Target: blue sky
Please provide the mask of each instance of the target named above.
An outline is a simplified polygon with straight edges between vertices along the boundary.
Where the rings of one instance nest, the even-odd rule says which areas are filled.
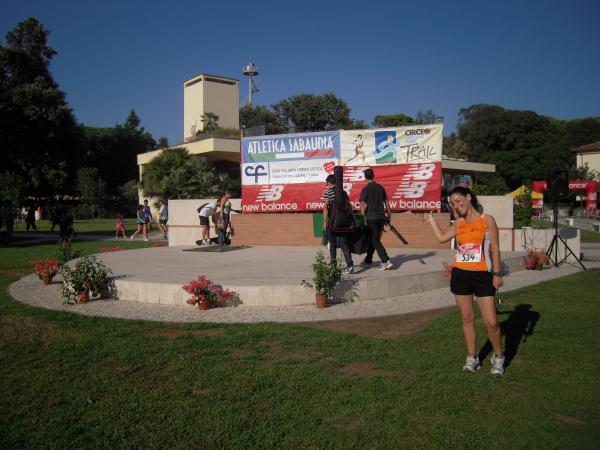
[[[270,105],[299,92],[321,93],[332,92],[347,101],[354,117],[371,122],[376,114],[404,113],[415,116],[416,111],[430,109],[445,117],[446,135],[455,129],[459,109],[477,103],[490,103],[513,109],[525,109],[562,119],[600,115],[600,4],[597,0],[484,2],[467,0],[415,2],[390,1],[340,2],[305,0],[301,2],[267,1],[225,2],[203,1],[128,1],[0,0],[0,34],[3,45],[5,33],[31,15],[50,29],[49,43],[58,53],[50,67],[78,120],[90,126],[110,126],[123,121],[132,107],[141,118],[143,126],[156,137],[167,136],[171,145],[183,141],[183,81],[203,72],[241,79],[240,102],[244,101],[247,84],[240,71],[252,55],[261,72],[257,80],[261,88],[253,103]]]

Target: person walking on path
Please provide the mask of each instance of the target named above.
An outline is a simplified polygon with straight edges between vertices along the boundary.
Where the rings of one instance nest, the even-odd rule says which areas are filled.
[[[369,168],[363,171],[368,184],[362,189],[360,196],[361,212],[365,218],[370,238],[369,247],[365,258],[361,265],[369,267],[373,261],[373,255],[376,250],[381,262],[379,270],[388,270],[393,268],[393,264],[381,242],[384,224],[391,221],[391,210],[385,189],[379,184],[374,181],[374,174],[373,169]]]
[[[467,188],[460,186],[453,189],[450,194],[450,203],[457,216],[456,223],[445,232],[441,231],[431,213],[423,217],[431,226],[435,237],[442,243],[456,237],[458,246],[451,274],[450,289],[454,295],[461,314],[463,332],[467,350],[467,356],[463,371],[474,372],[480,368],[481,364],[476,353],[476,339],[473,297],[477,300],[493,352],[491,359],[491,373],[495,375],[503,375],[505,358],[501,345],[501,334],[496,312],[495,297],[496,292],[503,284],[499,243],[499,231],[493,216],[478,213],[476,196]]]
[[[36,219],[35,210],[33,204],[29,204],[27,210],[27,214],[25,219],[26,225],[26,231],[29,232],[31,227],[34,231],[38,231],[36,224]]]
[[[144,221],[143,223],[142,216],[142,209],[145,207],[142,205],[138,205],[136,213],[136,220],[137,230],[130,236],[130,240],[134,240],[136,235],[141,232],[143,233],[145,228]]]
[[[120,233],[122,234],[123,239],[126,239],[126,230],[123,215],[119,213],[116,218],[115,231],[115,239],[118,239],[119,232]]]
[[[163,232],[163,236],[166,240],[167,236],[167,232],[168,214],[168,207],[164,200],[160,199],[160,207],[158,212],[159,220],[158,226],[161,231]]]
[[[148,236],[150,229],[150,224],[153,220],[153,218],[150,207],[148,205],[148,199],[144,199],[144,205],[141,211],[140,217],[143,223],[143,229],[144,241],[149,241]]]
[[[324,203],[323,210],[323,230],[329,243],[330,261],[336,261],[337,251],[338,245],[341,249],[346,263],[345,273],[352,274],[354,270],[350,247],[345,233],[337,233],[333,231],[330,223],[331,213],[335,205],[336,188],[335,181],[335,175],[331,174],[326,177],[326,187],[322,199]],[[343,191],[342,194],[347,198],[347,194]]]

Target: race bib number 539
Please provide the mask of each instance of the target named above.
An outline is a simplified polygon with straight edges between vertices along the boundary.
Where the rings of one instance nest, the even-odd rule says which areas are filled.
[[[482,248],[481,244],[464,244],[460,246],[456,255],[456,261],[464,263],[478,262],[482,262]]]

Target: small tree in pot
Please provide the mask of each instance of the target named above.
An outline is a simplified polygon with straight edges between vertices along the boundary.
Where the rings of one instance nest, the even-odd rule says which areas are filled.
[[[337,261],[328,261],[322,251],[319,251],[316,256],[312,268],[314,276],[311,283],[303,279],[302,284],[314,290],[316,295],[316,304],[317,308],[323,308],[327,306],[327,301],[332,295],[336,285],[338,284],[342,276],[342,268]]]

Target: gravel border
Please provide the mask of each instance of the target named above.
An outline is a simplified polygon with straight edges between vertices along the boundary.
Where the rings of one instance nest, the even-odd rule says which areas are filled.
[[[46,309],[64,311],[91,316],[163,322],[196,323],[254,323],[269,322],[292,323],[379,317],[435,309],[455,304],[453,297],[447,288],[433,290],[397,297],[372,301],[343,303],[332,305],[325,309],[318,309],[313,306],[252,307],[248,306],[217,308],[201,311],[191,306],[164,305],[129,301],[107,300],[98,300],[83,304],[66,304],[61,296],[61,282],[56,282],[46,287],[35,275],[29,275],[11,284],[8,289],[9,295],[17,301],[32,306]],[[500,298],[504,292],[572,274],[582,270],[578,267],[566,263],[558,268],[550,268],[539,271],[520,271],[510,274],[505,280],[505,286],[501,289]],[[588,268],[600,267],[600,262],[585,261]]]

